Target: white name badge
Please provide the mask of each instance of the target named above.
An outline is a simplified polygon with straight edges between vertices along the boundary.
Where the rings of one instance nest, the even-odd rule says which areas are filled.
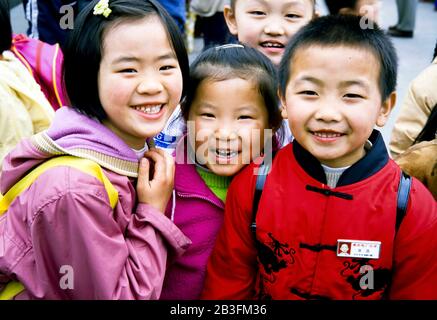
[[[357,258],[378,259],[380,255],[381,241],[370,241],[354,240],[350,240],[339,239],[337,242],[337,257]]]

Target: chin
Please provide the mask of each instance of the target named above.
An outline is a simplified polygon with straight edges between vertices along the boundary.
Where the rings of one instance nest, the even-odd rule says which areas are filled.
[[[273,54],[275,55],[269,54],[265,54],[269,59],[275,66],[279,66],[282,56],[282,55]]]
[[[218,176],[224,176],[229,177],[233,176],[238,173],[241,169],[243,167],[239,166],[235,166],[235,165],[231,167],[232,166],[227,165],[219,166],[221,165],[216,165],[214,166],[208,167],[211,171],[212,172]]]
[[[146,132],[144,136],[151,137],[153,137],[157,135],[163,130],[165,126],[165,122],[163,122],[158,125],[150,127],[149,125]]]
[[[281,61],[281,57],[277,58],[279,57],[270,57],[270,59],[274,66],[278,67]]]

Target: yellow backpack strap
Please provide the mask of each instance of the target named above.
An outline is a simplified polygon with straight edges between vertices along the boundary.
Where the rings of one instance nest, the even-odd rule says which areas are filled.
[[[0,301],[7,300],[11,300],[17,295],[26,289],[25,288],[21,283],[14,281],[10,281],[12,282],[8,282],[5,288],[0,293]]]
[[[6,213],[10,204],[38,178],[42,174],[46,171],[54,167],[61,166],[67,166],[72,167],[92,176],[102,182],[108,195],[111,208],[114,209],[118,201],[118,192],[106,176],[100,166],[95,162],[91,160],[70,156],[61,156],[50,159],[34,169],[12,187],[3,197],[0,194],[0,216]],[[7,283],[5,288],[0,293],[0,300],[10,300],[25,289],[21,283],[14,281]]]
[[[22,179],[13,186],[0,200],[0,216],[6,212],[9,206],[14,200],[17,197],[24,191],[42,174],[46,171],[54,167],[61,166],[70,166],[94,177],[103,183],[109,198],[111,208],[115,208],[118,200],[118,192],[105,175],[99,165],[95,162],[91,160],[70,156],[61,156],[50,159],[34,169]]]

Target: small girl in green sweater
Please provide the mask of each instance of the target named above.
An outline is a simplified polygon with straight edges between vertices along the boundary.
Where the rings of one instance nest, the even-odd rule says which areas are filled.
[[[278,106],[276,71],[269,59],[255,49],[238,44],[232,44],[209,49],[199,55],[191,67],[187,97],[181,106],[183,118],[187,121],[188,134],[180,142],[176,149],[175,191],[167,209],[167,214],[192,242],[185,254],[168,266],[162,292],[161,299],[199,299],[203,287],[207,261],[210,255],[218,232],[222,224],[227,189],[232,179],[241,169],[259,156],[264,150],[265,141],[271,142],[276,129],[280,126],[282,120]]]

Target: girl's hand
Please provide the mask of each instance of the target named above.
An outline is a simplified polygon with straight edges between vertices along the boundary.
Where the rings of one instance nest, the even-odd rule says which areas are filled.
[[[173,158],[163,150],[153,148],[146,152],[140,162],[137,185],[137,194],[139,202],[148,204],[156,208],[161,212],[164,212],[172,193],[174,182],[174,174],[175,166]]]

